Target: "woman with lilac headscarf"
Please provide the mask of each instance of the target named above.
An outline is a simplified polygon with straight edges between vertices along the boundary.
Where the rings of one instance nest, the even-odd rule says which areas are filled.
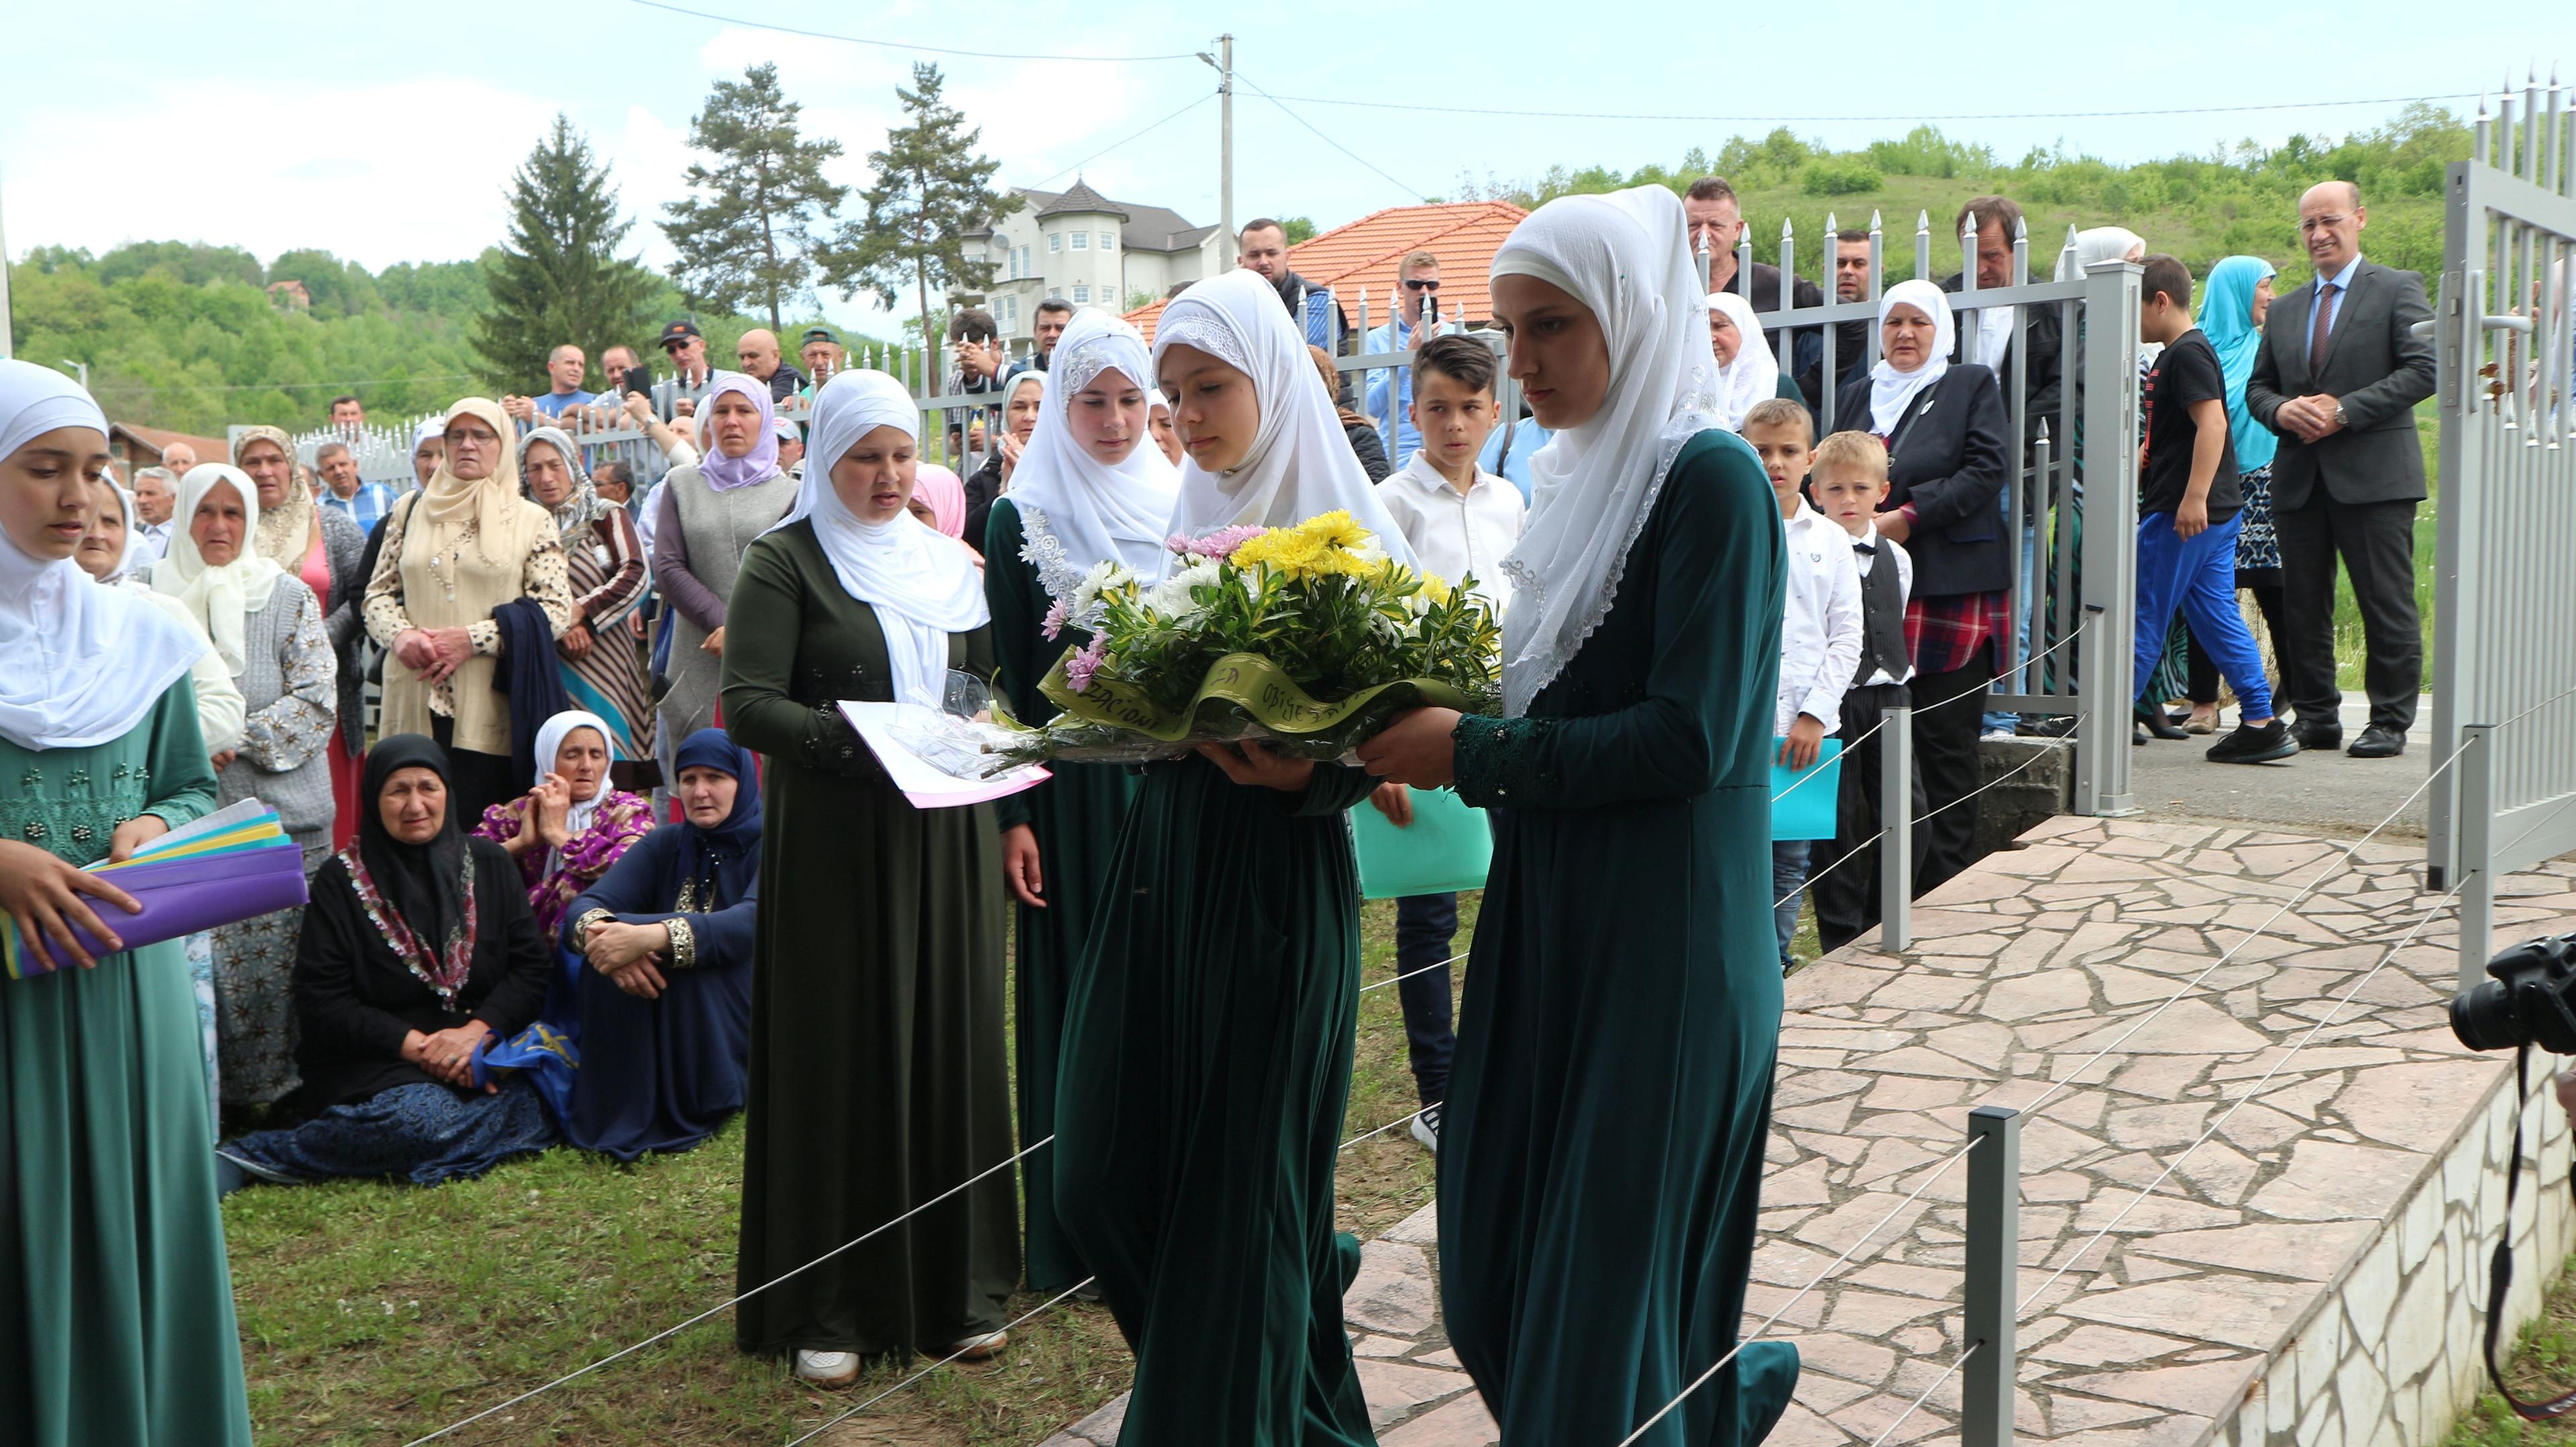
[[[779,467],[774,409],[766,385],[739,373],[718,375],[697,411],[707,448],[699,463],[673,468],[659,490],[651,565],[654,588],[672,607],[674,631],[662,682],[668,684],[659,704],[660,737],[666,748],[715,722],[728,599],[743,555],[753,540],[780,521],[796,498],[797,482]],[[673,775],[667,758],[663,775]]]

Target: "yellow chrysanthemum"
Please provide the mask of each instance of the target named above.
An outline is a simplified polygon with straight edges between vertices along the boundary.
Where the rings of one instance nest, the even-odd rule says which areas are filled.
[[[1337,509],[1314,517],[1299,525],[1294,531],[1328,547],[1358,550],[1374,540],[1374,535],[1355,521],[1347,511]]]
[[[1289,577],[1302,577],[1314,572],[1325,549],[1323,544],[1294,529],[1274,529],[1240,546],[1229,560],[1239,567],[1266,566]]]
[[[1435,604],[1447,604],[1453,596],[1453,589],[1450,583],[1436,574],[1425,572],[1422,576],[1422,594]]]

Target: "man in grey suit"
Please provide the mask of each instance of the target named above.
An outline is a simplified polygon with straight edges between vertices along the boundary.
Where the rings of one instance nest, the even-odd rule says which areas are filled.
[[[2357,242],[2367,218],[2355,184],[2332,180],[2308,189],[2300,201],[2300,228],[2316,277],[2272,304],[2245,397],[2251,417],[2281,437],[2272,475],[2272,504],[2282,558],[2287,637],[2276,640],[2286,701],[2296,710],[2295,734],[2304,749],[2332,749],[2342,742],[2333,636],[2336,557],[2349,572],[2364,628],[2369,722],[2348,753],[2359,758],[2396,757],[2413,722],[2422,671],[2420,622],[2415,599],[2413,526],[2418,505],[2428,494],[2412,407],[2436,389],[2436,354],[2432,339],[2414,328],[2432,318],[2421,276],[2363,261]]]

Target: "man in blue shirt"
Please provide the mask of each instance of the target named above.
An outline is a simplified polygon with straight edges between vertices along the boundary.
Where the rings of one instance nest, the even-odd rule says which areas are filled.
[[[1400,265],[1395,313],[1386,324],[1368,330],[1362,350],[1373,355],[1411,350],[1419,344],[1415,331],[1421,326],[1426,300],[1431,304],[1436,328],[1439,261],[1434,254],[1422,249],[1409,254]],[[1369,371],[1365,391],[1365,412],[1391,443],[1389,461],[1401,468],[1421,446],[1420,436],[1412,421],[1412,368]]]
[[[587,369],[586,354],[577,346],[567,343],[557,347],[548,355],[547,368],[551,383],[551,391],[530,399],[533,410],[550,419],[558,419],[567,408],[597,401],[599,394],[582,389]]]
[[[346,443],[334,440],[322,443],[316,454],[315,468],[324,485],[321,506],[338,509],[356,523],[362,533],[370,533],[396,499],[393,490],[384,483],[363,481],[354,454]]]

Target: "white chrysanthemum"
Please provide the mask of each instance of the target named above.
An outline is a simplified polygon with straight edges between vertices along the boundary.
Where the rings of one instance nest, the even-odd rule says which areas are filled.
[[[1108,559],[1096,564],[1084,577],[1075,592],[1071,611],[1077,616],[1083,616],[1099,606],[1105,593],[1134,584],[1138,576],[1117,559]]]
[[[1176,573],[1154,588],[1146,599],[1147,605],[1164,618],[1178,620],[1193,617],[1203,610],[1193,597],[1193,589],[1221,582],[1221,567],[1216,561],[1201,561]]]

